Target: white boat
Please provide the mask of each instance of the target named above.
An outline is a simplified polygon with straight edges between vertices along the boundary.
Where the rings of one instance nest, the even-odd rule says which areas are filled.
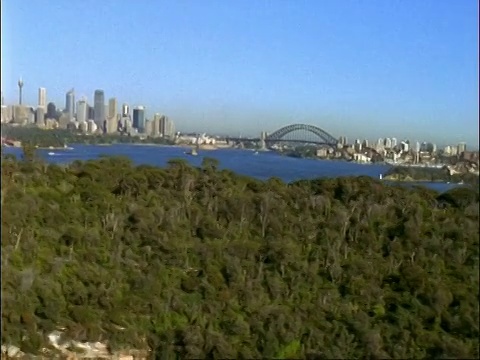
[[[185,153],[188,155],[195,156],[199,155],[198,154],[195,148],[192,148],[191,151]]]
[[[48,155],[51,156],[55,155],[55,153],[53,152],[49,152]]]

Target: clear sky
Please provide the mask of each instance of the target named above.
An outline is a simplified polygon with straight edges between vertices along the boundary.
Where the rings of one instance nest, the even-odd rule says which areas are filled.
[[[2,88],[6,102],[16,102],[18,76],[24,77],[24,101],[36,105],[38,86],[46,87],[48,100],[64,108],[66,91],[74,86],[77,98],[84,94],[92,103],[94,89],[104,89],[106,98],[116,96],[119,102],[146,106],[148,118],[158,111],[169,115],[179,130],[239,134],[256,134],[263,130],[271,132],[289,123],[306,123],[319,126],[336,137],[343,135],[353,138],[392,136],[434,141],[440,143],[466,141],[470,144],[478,144],[478,2],[473,0],[112,0],[2,0]]]

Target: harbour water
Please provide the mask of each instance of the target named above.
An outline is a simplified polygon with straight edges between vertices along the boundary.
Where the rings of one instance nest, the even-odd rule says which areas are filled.
[[[145,164],[163,167],[167,165],[169,160],[176,159],[184,159],[194,166],[200,166],[204,157],[218,159],[220,168],[227,169],[240,174],[263,180],[273,177],[279,178],[286,182],[323,177],[358,176],[370,176],[377,179],[389,169],[390,165],[378,164],[360,164],[344,161],[305,159],[287,157],[275,152],[256,152],[248,150],[232,149],[198,150],[198,156],[187,155],[187,148],[172,146],[164,146],[146,145],[117,144],[108,146],[96,145],[73,145],[68,149],[37,149],[38,155],[48,162],[60,164],[65,164],[77,160],[85,160],[94,159],[105,155],[112,156],[127,156],[136,164]],[[421,182],[423,183],[408,183],[407,186],[420,185],[425,186],[440,192],[446,191],[456,186],[455,184]],[[4,148],[4,153],[11,153],[21,157],[21,148]]]

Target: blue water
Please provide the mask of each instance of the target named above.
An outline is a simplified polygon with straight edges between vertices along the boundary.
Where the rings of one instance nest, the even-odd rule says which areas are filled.
[[[166,166],[169,160],[177,158],[186,160],[194,166],[200,166],[204,157],[218,159],[220,168],[232,170],[237,173],[263,180],[273,177],[277,177],[287,182],[303,179],[311,179],[321,177],[359,176],[370,176],[377,179],[388,170],[389,166],[373,164],[365,165],[342,161],[293,158],[284,156],[274,152],[257,152],[246,150],[233,149],[199,150],[197,156],[185,155],[186,149],[181,147],[170,147],[150,145],[136,145],[120,144],[111,146],[89,145],[71,145],[73,150],[63,149],[57,150],[39,149],[37,154],[45,160],[52,163],[63,164],[69,163],[75,160],[85,160],[94,159],[104,155],[127,156],[136,164],[147,164],[162,167]],[[455,184],[437,183],[409,183],[408,186],[421,185],[441,192],[446,191],[456,186]],[[4,153],[11,153],[21,157],[21,148],[4,148]],[[48,154],[54,152],[53,156]]]

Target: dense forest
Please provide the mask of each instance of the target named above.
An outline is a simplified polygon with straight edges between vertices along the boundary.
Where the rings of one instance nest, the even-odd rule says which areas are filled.
[[[63,326],[67,335],[80,341],[108,341],[110,348],[149,348],[156,358],[445,358],[479,358],[479,193],[474,189],[460,188],[441,194],[419,187],[411,189],[386,185],[367,177],[312,180],[286,184],[277,179],[262,182],[219,169],[216,161],[205,158],[201,168],[194,168],[179,160],[172,160],[166,169],[133,165],[128,159],[109,157],[62,166],[45,164],[26,148],[24,160],[4,155],[2,162],[2,344],[14,344],[27,353],[38,353],[46,343],[46,333]]]
[[[144,137],[114,134],[104,134],[86,135],[76,131],[64,129],[45,130],[34,126],[20,126],[2,125],[2,136],[40,147],[62,147],[69,144],[89,144],[93,145],[100,144],[110,144],[121,143],[126,144],[141,143],[145,144],[149,143],[170,145],[174,142],[158,137]]]

